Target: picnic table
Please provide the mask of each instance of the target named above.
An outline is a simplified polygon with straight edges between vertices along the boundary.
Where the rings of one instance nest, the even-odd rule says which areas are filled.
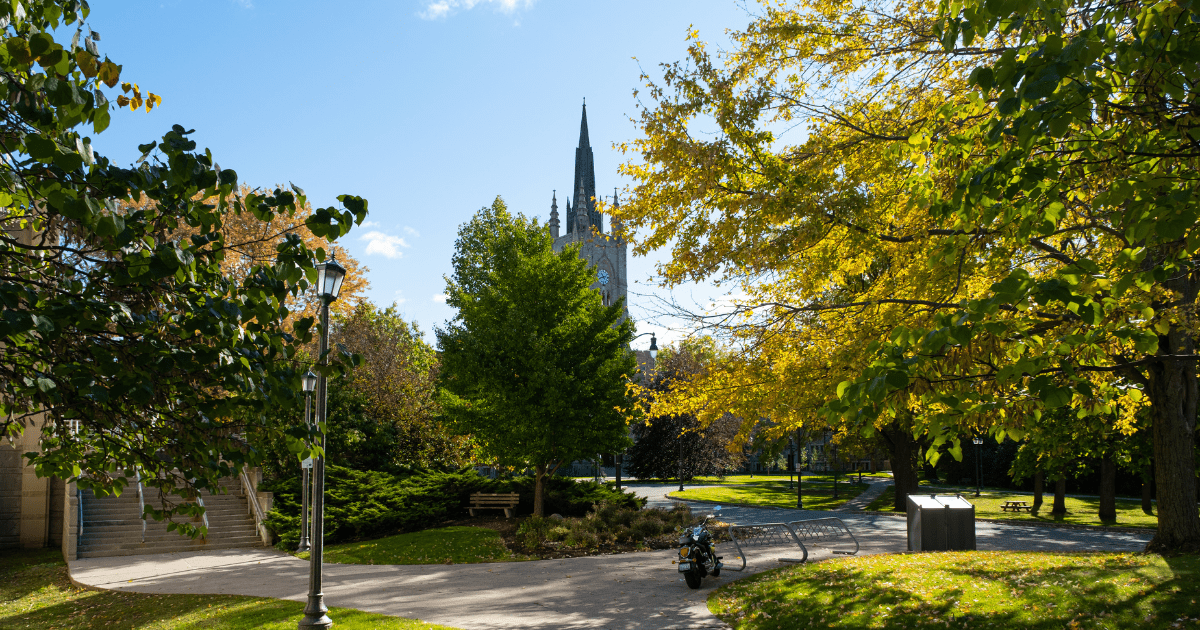
[[[1008,512],[1009,511],[1019,512],[1023,511],[1027,512],[1031,512],[1031,506],[1026,501],[1020,500],[1009,500],[1003,502],[1001,506],[1002,511]]]

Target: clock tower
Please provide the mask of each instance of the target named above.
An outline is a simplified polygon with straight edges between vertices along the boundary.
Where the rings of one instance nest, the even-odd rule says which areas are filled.
[[[599,291],[604,305],[610,305],[627,296],[627,249],[624,240],[604,231],[603,218],[596,205],[595,177],[592,148],[589,141],[585,101],[583,109],[578,146],[575,150],[575,180],[571,195],[566,198],[565,233],[560,235],[561,226],[555,190],[553,194],[549,224],[556,252],[573,243],[580,243],[579,255],[597,269],[597,282],[592,286]],[[615,187],[612,205],[619,205]]]

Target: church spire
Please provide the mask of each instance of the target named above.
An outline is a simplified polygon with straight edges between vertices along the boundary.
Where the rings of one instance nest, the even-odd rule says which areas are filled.
[[[579,148],[590,148],[586,112],[586,97],[584,100],[582,117],[580,131]]]
[[[573,208],[576,215],[582,214],[586,216],[588,224],[600,232],[604,231],[601,217],[596,207],[594,200],[596,196],[593,153],[588,135],[585,100],[583,107],[580,131],[580,145],[576,148],[575,171],[575,178],[572,189],[573,193],[582,190],[582,203],[579,194],[575,194],[576,200]],[[577,222],[574,217],[568,216],[567,229],[568,233],[573,232]]]

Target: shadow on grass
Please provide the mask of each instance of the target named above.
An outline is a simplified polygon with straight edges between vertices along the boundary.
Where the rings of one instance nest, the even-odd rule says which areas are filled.
[[[739,630],[762,630],[778,628],[1102,628],[1145,627],[1150,628],[1191,627],[1200,611],[1196,601],[1200,594],[1196,578],[1200,559],[1193,555],[1168,558],[1130,554],[1057,554],[981,552],[952,552],[868,557],[806,565],[764,573],[722,587],[709,598],[710,610]]]

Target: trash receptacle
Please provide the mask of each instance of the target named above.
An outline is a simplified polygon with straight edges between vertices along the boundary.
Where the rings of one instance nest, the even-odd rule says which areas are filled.
[[[909,494],[907,500],[908,550],[915,551],[956,550],[976,550],[975,507],[960,495],[917,495]]]

